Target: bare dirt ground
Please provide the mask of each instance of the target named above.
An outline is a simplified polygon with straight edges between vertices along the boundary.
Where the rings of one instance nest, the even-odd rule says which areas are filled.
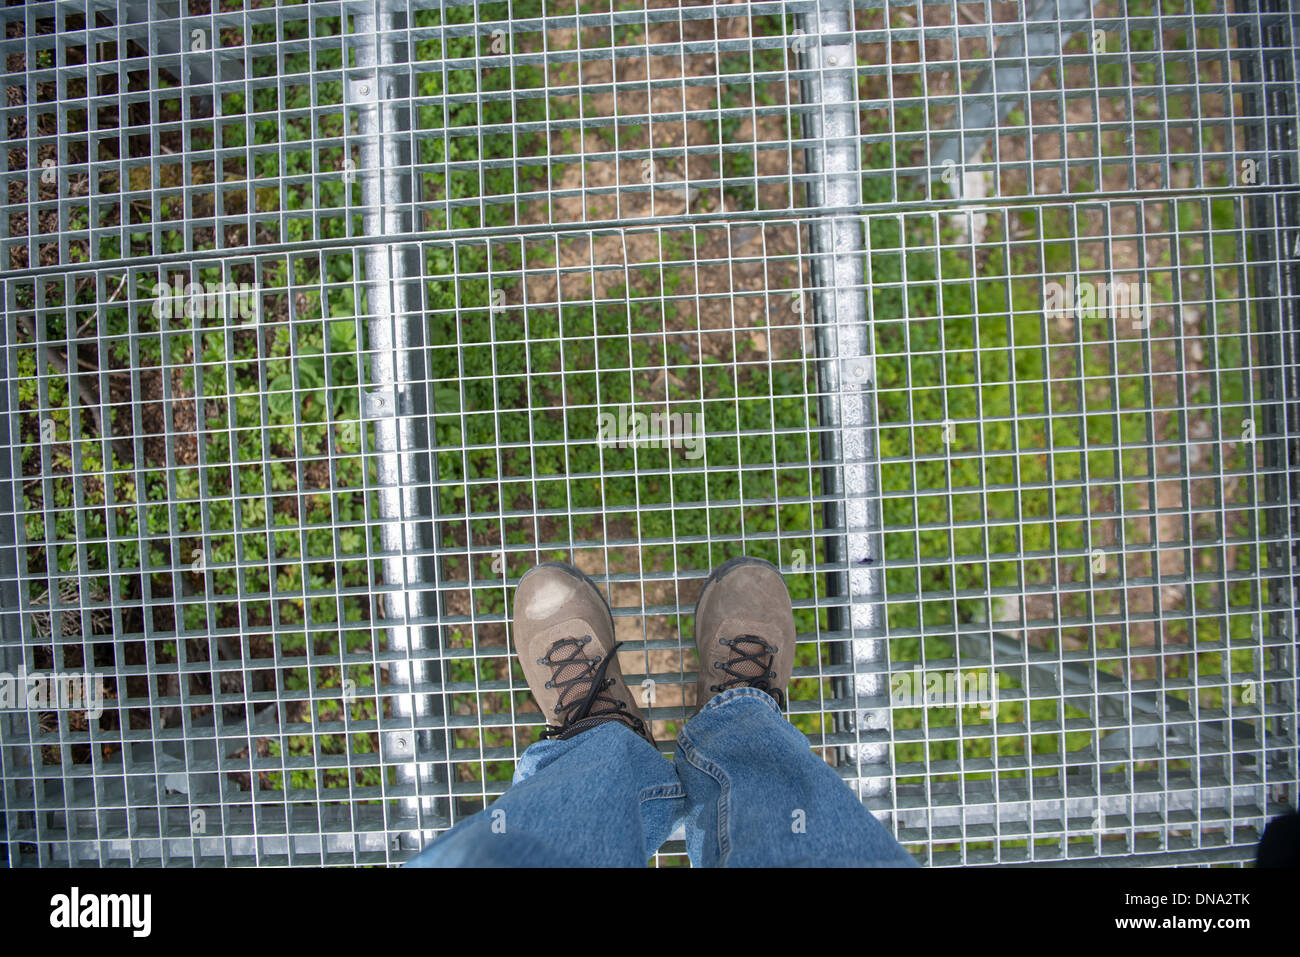
[[[523,217],[523,222],[558,225],[655,218],[736,208],[717,188],[703,189],[692,184],[719,179],[722,151],[685,154],[685,148],[715,143],[704,119],[714,117],[725,88],[715,55],[692,54],[689,58],[644,55],[591,60],[554,69],[550,82],[607,90],[586,96],[582,115],[599,118],[650,116],[642,131],[628,135],[628,125],[617,126],[621,150],[684,148],[682,158],[615,159],[612,129],[594,127],[579,138],[557,131],[551,135],[553,201]],[[765,324],[769,311],[775,324],[797,324],[798,316],[785,309],[775,309],[760,296],[731,296],[798,286],[799,231],[787,223],[708,227],[665,227],[668,241],[690,241],[689,259],[674,269],[682,283],[675,294],[697,296],[698,316],[680,320],[678,327],[715,331]],[[609,299],[614,288],[627,285],[637,271],[628,267],[665,261],[660,231],[632,226],[603,234],[574,236],[557,243],[555,266],[548,263],[528,278],[526,297],[531,305]],[[757,177],[770,177],[759,186],[756,197],[763,208],[789,208],[789,175],[803,169],[800,150],[755,148],[753,155]],[[653,24],[646,29],[645,47],[682,41],[721,40],[747,37],[751,23],[743,17],[712,21]],[[784,115],[742,118],[735,142],[787,142]],[[704,335],[698,340],[703,353],[730,358],[737,346],[736,336]],[[797,102],[794,84],[766,83],[761,90],[781,103]],[[739,342],[766,353],[771,347],[767,332],[739,332]],[[574,30],[549,32],[547,48],[564,50],[575,43]],[[680,78],[682,85],[659,85]]]

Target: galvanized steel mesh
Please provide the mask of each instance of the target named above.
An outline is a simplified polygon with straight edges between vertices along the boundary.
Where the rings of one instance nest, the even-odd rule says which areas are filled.
[[[1295,616],[1298,463],[1296,21],[1284,4],[1210,0],[982,3],[803,0],[735,4],[478,2],[82,2],[4,6],[6,184],[0,560],[5,672],[96,671],[107,692],[102,716],[74,708],[0,711],[0,796],[9,864],[394,863],[501,792],[541,723],[507,644],[511,587],[536,560],[569,559],[609,588],[629,682],[645,691],[659,739],[669,739],[694,705],[690,609],[710,567],[743,551],[781,563],[795,599],[800,638],[791,720],[919,860],[929,863],[1248,861],[1265,819],[1294,803],[1297,780]],[[639,412],[704,423],[700,442],[619,442]],[[1051,299],[1102,285],[1142,291],[1138,313]],[[983,674],[997,690],[994,703],[923,696]],[[675,839],[657,861],[685,860]]]

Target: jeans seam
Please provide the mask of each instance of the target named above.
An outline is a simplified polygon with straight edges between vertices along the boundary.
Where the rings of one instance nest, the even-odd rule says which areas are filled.
[[[662,801],[685,800],[685,791],[681,783],[676,784],[664,784],[647,786],[639,791],[637,798],[637,808],[642,820],[643,850],[649,851],[647,856],[652,856],[657,853],[658,848],[649,849],[649,842],[645,833],[645,814],[647,810],[647,803],[653,801]]]
[[[729,778],[721,768],[701,755],[683,731],[678,740],[682,747],[682,753],[688,762],[718,782],[720,790],[718,802],[718,832],[719,868],[725,865],[730,853],[729,820],[729,801],[730,783]]]
[[[638,794],[638,801],[657,799],[666,799],[681,798],[685,796],[683,785],[679,784],[666,785],[653,785],[643,788]]]

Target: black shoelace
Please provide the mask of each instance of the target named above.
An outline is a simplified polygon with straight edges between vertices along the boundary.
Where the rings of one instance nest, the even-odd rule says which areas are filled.
[[[779,708],[785,709],[784,693],[780,689],[773,689],[768,680],[777,677],[773,667],[773,660],[777,649],[756,636],[741,635],[731,639],[720,638],[718,642],[732,649],[732,656],[718,666],[720,670],[730,676],[728,680],[709,688],[714,694],[742,685],[764,691],[775,699]],[[756,651],[744,651],[737,647],[741,642],[758,646]],[[758,667],[757,673],[752,673],[750,669],[745,669],[746,673],[738,670],[747,663]]]
[[[646,736],[644,722],[626,711],[626,703],[603,693],[615,684],[615,678],[606,678],[605,674],[621,642],[615,644],[609,654],[590,659],[580,655],[581,649],[592,640],[590,636],[579,638],[566,638],[556,642],[539,662],[553,669],[553,678],[546,686],[559,689],[559,703],[554,713],[561,718],[559,725],[547,725],[540,738],[566,739],[582,731],[608,720],[621,720],[639,735]],[[590,686],[584,695],[565,703],[566,694],[577,685],[589,680]],[[557,680],[560,673],[567,667],[583,665],[578,673],[563,681]],[[563,648],[572,649],[566,658],[556,658],[556,651]]]

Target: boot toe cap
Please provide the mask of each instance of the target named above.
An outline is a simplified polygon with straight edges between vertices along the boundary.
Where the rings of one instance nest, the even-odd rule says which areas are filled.
[[[527,573],[516,590],[514,610],[516,618],[541,623],[554,618],[573,603],[579,596],[582,582],[558,569],[551,567],[540,567]]]

